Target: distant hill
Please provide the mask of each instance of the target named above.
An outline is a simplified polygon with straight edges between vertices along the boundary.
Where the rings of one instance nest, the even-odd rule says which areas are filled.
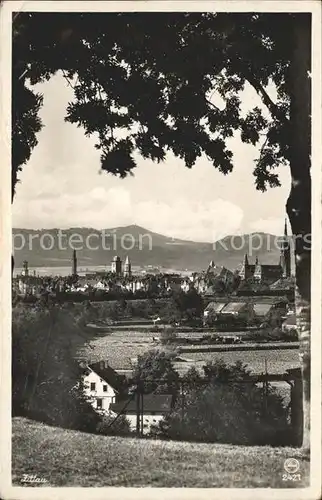
[[[63,230],[60,234],[58,228],[37,230],[14,228],[13,233],[15,248],[15,267],[21,267],[24,260],[28,261],[30,267],[62,267],[71,265],[72,245],[76,247],[79,266],[84,267],[104,265],[109,266],[114,255],[119,255],[123,261],[128,254],[133,266],[152,265],[181,270],[204,270],[212,259],[218,266],[222,265],[233,271],[241,262],[245,253],[248,253],[250,262],[254,262],[256,255],[261,263],[274,264],[279,263],[278,237],[267,233],[255,233],[238,236],[228,236],[214,243],[206,242],[196,242],[168,237],[148,230],[139,226],[132,225],[101,230],[90,228],[71,228]]]

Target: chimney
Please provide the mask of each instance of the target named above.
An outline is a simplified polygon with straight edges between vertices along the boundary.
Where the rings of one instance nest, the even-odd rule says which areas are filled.
[[[100,363],[100,369],[103,370],[109,367],[109,363],[108,360],[101,360]]]

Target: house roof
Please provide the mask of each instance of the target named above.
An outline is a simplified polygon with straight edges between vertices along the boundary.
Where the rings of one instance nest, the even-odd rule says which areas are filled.
[[[100,362],[93,363],[89,365],[89,368],[97,374],[101,378],[106,382],[114,389],[119,392],[124,388],[124,378],[115,371],[112,367],[108,365],[108,362],[104,361],[98,361]]]
[[[223,313],[231,313],[238,312],[248,303],[244,301],[245,302],[231,302],[224,306],[221,311]]]
[[[274,276],[282,273],[282,266],[281,268],[280,264],[274,265],[262,264],[258,264],[256,267],[254,272],[257,273],[257,272],[261,272],[262,275],[267,276]]]
[[[276,270],[276,269],[280,270],[281,268],[280,264],[260,264],[260,263],[255,266],[258,267],[259,267],[265,270]]]
[[[253,306],[254,311],[257,316],[266,316],[269,312],[270,310],[273,306],[273,304],[261,303],[254,303]]]
[[[286,289],[286,290],[294,288],[295,284],[295,281],[293,277],[289,277],[287,278],[281,278],[276,281],[270,285],[270,289],[272,290],[277,289]]]
[[[289,302],[286,296],[280,296],[262,295],[260,296],[235,296],[217,297],[209,303],[207,307],[211,304],[227,304],[232,302],[235,303],[248,303],[252,304],[256,303],[269,304],[288,303]]]
[[[210,302],[205,309],[205,311],[208,311],[216,313],[220,312],[225,306],[227,304],[227,300],[223,302]]]
[[[243,269],[244,271],[244,262],[240,263],[236,268],[236,271],[241,272]],[[248,264],[247,267],[247,269],[251,271],[253,273],[255,270],[256,265],[254,264]]]
[[[213,264],[213,266],[209,266],[208,270],[207,270],[206,274],[210,274],[214,276],[216,276],[225,275],[225,271],[228,271],[222,266],[218,266]]]
[[[168,413],[171,409],[172,399],[172,395],[154,394],[143,395],[143,412]],[[111,404],[110,407],[111,410],[116,413],[137,413],[137,403],[134,397],[133,399],[129,400],[129,402],[125,409],[126,400],[116,403]]]

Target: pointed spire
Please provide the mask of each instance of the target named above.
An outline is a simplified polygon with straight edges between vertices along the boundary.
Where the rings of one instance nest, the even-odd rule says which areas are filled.
[[[244,257],[244,266],[248,266],[249,265],[247,253],[246,253]]]
[[[130,277],[132,273],[131,266],[131,262],[128,255],[126,257],[124,265],[124,275]]]
[[[259,265],[258,256],[256,256],[255,264],[257,267],[258,263]]]
[[[72,260],[72,275],[75,276],[77,275],[77,260],[76,251],[77,250],[73,249]]]

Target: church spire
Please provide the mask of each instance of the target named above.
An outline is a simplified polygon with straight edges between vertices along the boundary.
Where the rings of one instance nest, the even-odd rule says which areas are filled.
[[[73,249],[72,262],[72,275],[75,276],[77,275],[77,260],[76,251],[77,250]]]
[[[243,280],[247,280],[250,276],[250,268],[248,260],[248,257],[247,252],[244,256],[243,262],[240,274],[241,279]]]
[[[284,232],[284,236],[283,236],[280,248],[280,264],[282,268],[283,277],[290,277],[291,275],[291,255],[290,244],[287,231],[287,220],[285,217]]]
[[[131,262],[129,258],[129,256],[127,256],[124,265],[124,276],[131,277],[132,271],[131,266]]]

